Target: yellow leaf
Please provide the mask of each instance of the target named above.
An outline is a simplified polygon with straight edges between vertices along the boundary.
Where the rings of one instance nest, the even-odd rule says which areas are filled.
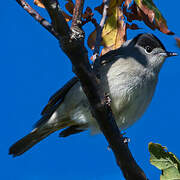
[[[107,52],[108,47],[109,49],[109,51],[115,49],[119,48],[126,40],[126,26],[124,21],[124,17],[120,7],[116,6],[112,9],[112,12],[111,16],[108,17],[105,25],[103,29],[102,36],[102,43],[106,49],[105,52]]]
[[[104,25],[102,33],[102,38],[101,45],[104,46],[103,51],[102,49],[101,55],[102,55],[108,52],[108,51],[116,49],[120,47],[126,40],[126,25],[124,21],[124,18],[123,13],[121,8],[122,2],[125,0],[111,0],[110,3],[108,11],[108,14],[105,25]],[[88,46],[92,49],[94,48],[96,37],[96,31],[93,31],[90,35],[88,39]],[[102,3],[101,6],[97,7],[96,8],[97,11],[101,13],[102,13],[103,5]]]

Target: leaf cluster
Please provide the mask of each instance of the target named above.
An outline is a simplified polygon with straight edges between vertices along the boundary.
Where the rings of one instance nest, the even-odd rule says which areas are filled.
[[[107,18],[103,28],[102,35],[101,45],[103,48],[101,54],[102,55],[110,51],[118,48],[126,41],[127,37],[127,29],[135,30],[140,29],[136,22],[139,21],[143,21],[147,26],[153,30],[157,29],[163,33],[169,35],[173,35],[174,33],[168,29],[167,23],[165,19],[160,11],[156,6],[152,0],[111,0],[109,5]],[[89,48],[93,50],[95,46],[97,30],[98,24],[93,11],[96,11],[102,15],[103,14],[104,2],[98,6],[93,9],[89,7],[86,7],[85,11],[82,15],[82,26],[90,22],[94,24],[95,28],[93,32],[89,35],[87,45],[88,43]],[[63,11],[63,15],[68,23],[72,18],[74,6],[74,2],[71,0],[66,0],[65,9],[69,12],[67,13]],[[34,3],[40,7],[45,8],[41,0],[34,0]]]

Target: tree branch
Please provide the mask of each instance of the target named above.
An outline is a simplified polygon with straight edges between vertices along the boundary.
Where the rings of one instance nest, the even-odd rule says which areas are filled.
[[[45,19],[41,16],[40,16],[38,12],[33,9],[25,0],[16,0],[17,3],[27,12],[37,21],[47,30],[58,39],[58,36],[51,24]]]
[[[52,24],[55,30],[58,34],[59,37],[62,37],[67,36],[68,39],[70,33],[70,29],[62,13],[62,9],[61,11],[59,4],[57,0],[42,0],[43,3],[46,8],[46,9],[48,12],[52,21]]]
[[[88,99],[92,109],[92,112],[98,123],[101,130],[105,136],[116,158],[117,163],[120,167],[124,175],[127,180],[147,180],[146,176],[139,166],[138,166],[133,158],[131,153],[128,148],[128,144],[124,141],[127,140],[121,135],[118,127],[117,126],[111,110],[110,105],[106,103],[106,99],[104,97],[104,92],[101,88],[100,80],[96,77],[94,72],[89,62],[86,48],[84,46],[84,33],[80,27],[81,23],[81,17],[83,6],[83,0],[76,0],[75,8],[78,8],[74,11],[73,24],[70,30],[69,27],[63,16],[57,0],[42,0],[51,18],[54,28],[58,34],[60,45],[63,50],[69,58],[75,68],[75,72],[81,83],[83,89]]]

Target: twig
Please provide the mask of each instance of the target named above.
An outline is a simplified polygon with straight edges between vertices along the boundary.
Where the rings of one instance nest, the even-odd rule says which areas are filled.
[[[55,31],[51,24],[45,19],[41,16],[40,16],[38,12],[33,9],[25,0],[16,0],[17,3],[27,12],[37,21],[46,29],[53,35],[58,39],[58,35]]]
[[[82,23],[82,18],[81,20],[82,16],[82,13],[84,4],[84,0],[76,0],[75,6],[73,12],[73,17],[72,22],[71,29],[76,26],[81,27]]]
[[[96,33],[96,41],[94,50],[93,55],[93,61],[97,60],[96,59],[99,55],[100,45],[102,37],[102,31],[107,18],[107,14],[109,6],[109,4],[110,0],[104,0],[103,3],[104,1],[103,13],[102,18],[99,25],[97,26]]]

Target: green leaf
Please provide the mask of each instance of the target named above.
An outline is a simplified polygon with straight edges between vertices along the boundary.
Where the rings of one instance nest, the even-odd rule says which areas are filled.
[[[178,158],[172,153],[167,151],[167,148],[160,145],[161,144],[153,143],[149,143],[149,146],[148,146],[150,154],[150,163],[159,169],[162,170],[162,174],[160,178],[160,180],[180,180],[180,162]]]

